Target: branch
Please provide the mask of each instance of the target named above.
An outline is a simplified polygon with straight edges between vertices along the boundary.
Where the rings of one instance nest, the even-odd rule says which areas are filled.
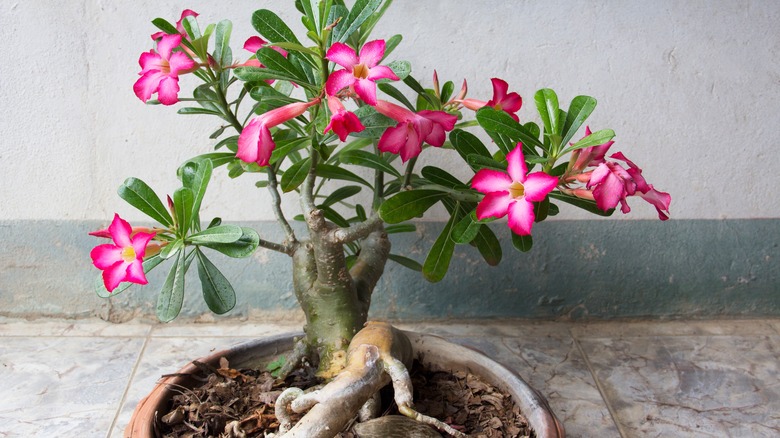
[[[267,249],[286,254],[292,256],[294,250],[295,244],[289,244],[285,245],[260,239],[259,242],[259,246]]]
[[[271,165],[267,166],[268,178],[268,188],[273,200],[273,210],[277,220],[285,232],[287,243],[294,244],[297,240],[293,230],[288,221],[287,221],[281,208],[281,197],[278,190],[278,184],[276,174]]]
[[[338,228],[333,230],[330,234],[330,240],[334,243],[344,244],[358,240],[367,237],[371,232],[380,230],[384,223],[377,213],[374,213],[365,221],[351,226],[347,228]]]

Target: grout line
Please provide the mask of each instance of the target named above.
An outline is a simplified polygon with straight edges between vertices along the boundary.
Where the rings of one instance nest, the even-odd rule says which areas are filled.
[[[626,438],[627,435],[618,419],[615,411],[611,404],[601,383],[591,363],[589,358],[579,340],[574,334],[570,328],[569,333],[573,341],[584,360],[587,368],[591,375],[598,390],[619,433],[622,438]]]
[[[111,438],[120,416],[121,415],[133,382],[135,378],[148,345],[151,339],[151,328],[147,333],[147,334],[142,345],[142,347],[134,364],[128,380],[128,382],[124,390],[118,407],[106,436],[106,438]]]

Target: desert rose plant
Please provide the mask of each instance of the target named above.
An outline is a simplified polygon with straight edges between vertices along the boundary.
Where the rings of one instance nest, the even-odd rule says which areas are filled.
[[[643,178],[641,169],[621,152],[612,152],[614,133],[611,129],[590,130],[584,123],[596,106],[595,98],[578,95],[564,108],[553,89],[538,90],[533,98],[541,123],[517,117],[524,100],[501,78],[477,79],[492,82],[493,96],[468,97],[465,79],[458,91],[452,81],[441,83],[435,72],[430,86],[413,77],[410,64],[393,56],[402,36],[370,36],[391,1],[358,0],[350,7],[340,0],[297,0],[304,40],[271,10],[257,10],[250,19],[259,35],[250,37],[238,52],[231,50],[231,21],[200,27],[195,11],[185,10],[175,25],[159,17],[152,22],[160,31],[152,35],[153,48],[139,57],[141,70],[133,91],[146,104],[179,105],[179,114],[213,116],[215,130],[196,156],[177,167],[182,186],[163,201],[144,181],[130,177],[120,186],[118,195],[157,224],[152,227],[133,227],[116,214],[108,228],[91,234],[111,241],[95,247],[90,256],[102,274],[96,290],[103,297],[115,296],[132,284],[147,284],[146,273],[164,263],[171,265],[156,307],[159,320],[172,321],[182,308],[185,274],[195,261],[206,305],[218,315],[230,311],[237,301],[232,285],[206,255],[210,249],[234,258],[247,257],[260,246],[290,256],[294,292],[306,318],[305,334],[280,372],[286,375],[306,358],[330,384],[315,393],[285,393],[276,404],[284,436],[331,436],[342,428],[391,376],[400,412],[459,437],[463,434],[442,422],[414,412],[408,380],[408,339],[385,323],[366,324],[372,293],[389,260],[418,271],[431,282],[443,279],[457,245],[474,245],[489,266],[501,262],[500,238],[510,238],[516,250],[531,250],[533,225],[559,213],[558,203],[568,203],[599,215],[630,211],[629,203],[639,197],[654,206],[661,220],[668,219],[670,195],[657,190]],[[200,208],[214,169],[224,165],[230,178],[242,177],[271,193],[270,206],[286,238],[278,242],[266,240],[263,232],[201,217]],[[450,218],[421,263],[391,252],[390,234],[416,230],[412,221],[438,203],[444,206]],[[454,157],[462,169],[416,166],[420,154]],[[290,218],[281,208],[282,196],[298,196],[300,211]],[[289,412],[309,412],[295,427],[289,420]],[[360,204],[354,196],[370,192],[370,203]],[[506,225],[488,223],[506,217]],[[312,407],[333,406],[329,413]],[[454,176],[469,171],[470,179]],[[182,84],[192,91],[183,97]]]

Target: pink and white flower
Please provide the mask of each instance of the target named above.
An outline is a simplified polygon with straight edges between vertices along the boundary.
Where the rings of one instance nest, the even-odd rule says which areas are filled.
[[[528,173],[527,167],[522,150],[522,143],[518,144],[507,156],[508,167],[506,173],[497,170],[485,169],[480,170],[474,177],[471,184],[472,188],[486,195],[477,207],[476,215],[479,220],[491,217],[500,218],[508,215],[508,226],[517,235],[530,235],[535,217],[533,203],[542,201],[558,185],[558,178],[542,172]]]
[[[345,68],[332,73],[328,78],[326,84],[326,91],[329,96],[335,95],[345,87],[353,87],[357,95],[368,104],[373,106],[377,103],[375,81],[382,79],[400,80],[388,66],[378,65],[384,56],[385,46],[385,40],[374,40],[364,44],[358,56],[353,48],[343,43],[334,43],[327,52],[325,58]]]
[[[108,291],[112,291],[122,282],[130,282],[138,284],[148,284],[142,265],[148,244],[156,233],[134,232],[129,223],[120,218],[117,213],[107,231],[114,243],[98,245],[90,253],[94,266],[103,271],[104,285]],[[103,237],[102,230],[95,233]]]
[[[508,84],[504,80],[497,78],[492,78],[493,94],[492,99],[486,102],[475,99],[462,99],[457,101],[465,107],[475,111],[486,106],[507,112],[515,121],[520,121],[515,112],[519,111],[522,105],[522,98],[518,93],[514,92],[508,93]],[[464,88],[467,87],[464,80]]]
[[[423,110],[417,113],[386,101],[378,100],[375,107],[378,112],[400,123],[394,127],[388,128],[381,137],[377,146],[380,151],[395,153],[400,155],[403,163],[420,154],[423,142],[438,147],[442,145],[446,139],[446,132],[451,131],[457,121],[457,117],[442,111]]]
[[[256,162],[259,166],[268,166],[272,151],[276,146],[269,129],[301,115],[310,107],[319,103],[320,99],[318,98],[309,102],[298,102],[268,111],[254,118],[243,128],[238,140],[238,147],[236,157],[248,163]]]
[[[174,51],[181,43],[182,35],[163,35],[157,45],[157,53],[153,50],[142,53],[139,59],[139,63],[142,69],[140,73],[141,77],[135,82],[133,89],[138,98],[145,102],[149,100],[155,91],[161,104],[168,105],[175,104],[178,100],[178,94],[179,90],[178,79],[179,74],[188,73],[197,68],[197,63],[190,58],[187,54],[181,51]]]
[[[327,100],[328,106],[332,115],[329,123],[324,130],[324,134],[331,130],[336,133],[341,141],[345,141],[348,135],[353,132],[362,132],[365,128],[359,119],[354,113],[347,111],[340,100],[334,96],[330,96]]]

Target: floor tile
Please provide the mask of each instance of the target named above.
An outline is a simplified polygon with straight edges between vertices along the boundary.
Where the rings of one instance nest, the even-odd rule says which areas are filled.
[[[82,320],[57,320],[37,319],[29,321],[20,319],[0,318],[0,337],[15,337],[52,336],[75,337],[100,336],[139,337],[144,337],[150,332],[150,325],[137,322],[117,324],[96,319]]]
[[[621,427],[627,437],[683,436],[688,437],[734,436],[741,437],[776,437],[780,434],[780,387],[778,379],[779,373],[780,336],[649,336],[614,339],[584,339],[580,341]]]
[[[780,321],[774,320],[756,319],[754,320],[708,320],[698,321],[694,320],[682,321],[607,321],[572,325],[572,333],[577,339],[592,338],[608,338],[662,336],[707,336],[728,335],[739,336],[776,335],[780,334]]]
[[[452,340],[479,350],[518,373],[525,381],[547,398],[553,411],[564,425],[568,437],[620,437],[619,433],[587,367],[586,363],[572,338],[565,334],[552,334],[539,331],[527,330],[524,337],[489,339],[491,338],[461,338]]]
[[[134,366],[141,351],[144,339],[136,338],[35,337],[9,337],[0,339],[0,397],[3,405],[0,409],[0,436],[32,437],[105,436],[111,425]]]

